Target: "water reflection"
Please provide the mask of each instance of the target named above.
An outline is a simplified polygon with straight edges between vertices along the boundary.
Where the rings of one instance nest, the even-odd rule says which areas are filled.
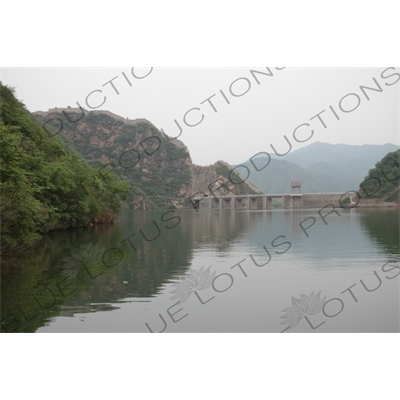
[[[398,211],[394,209],[390,210],[378,209],[365,209],[361,215],[361,224],[365,227],[372,239],[389,253],[396,255],[400,253],[399,218]]]
[[[181,275],[189,268],[194,246],[212,246],[217,253],[228,252],[231,244],[237,235],[245,229],[245,215],[239,216],[235,225],[235,213],[206,213],[184,212],[180,214],[180,223],[174,227],[178,220],[166,223],[174,214],[163,217],[166,213],[154,212],[125,212],[115,225],[99,225],[88,229],[74,230],[49,234],[36,246],[15,258],[5,260],[2,267],[2,331],[32,332],[56,315],[73,315],[78,312],[110,311],[116,308],[104,304],[121,301],[127,298],[150,298],[156,296],[167,282]],[[103,258],[103,252],[91,263],[78,250],[84,251],[92,242],[100,249],[110,250]],[[156,236],[155,223],[159,227],[161,232],[156,240],[148,241]],[[117,260],[110,259],[111,250],[116,248],[121,250],[115,251]]]
[[[318,273],[344,268],[351,271],[367,268],[366,261],[399,258],[399,227],[397,210],[340,210],[340,215],[332,214],[323,220],[317,210],[227,211],[176,212],[124,212],[115,224],[49,234],[36,246],[15,258],[6,259],[2,264],[1,304],[2,331],[33,332],[56,321],[56,317],[71,317],[77,314],[83,316],[101,312],[105,319],[126,304],[148,303],[158,298],[163,299],[165,288],[175,282],[191,268],[197,269],[202,266],[231,264],[252,255],[254,259],[267,261],[265,247],[272,253],[275,271],[314,271]],[[252,299],[260,283],[256,280],[245,294],[237,292],[236,298],[245,295]],[[286,255],[281,255],[288,245],[277,247],[278,243],[291,243]],[[131,305],[132,314],[138,311]],[[278,279],[275,286],[282,285]],[[254,320],[254,327],[259,323]]]

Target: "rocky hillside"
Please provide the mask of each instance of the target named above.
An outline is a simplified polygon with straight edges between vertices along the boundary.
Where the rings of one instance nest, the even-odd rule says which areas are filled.
[[[45,112],[34,112],[36,117],[50,136],[55,134],[62,141],[69,151],[81,156],[92,166],[99,167],[104,174],[112,170],[122,179],[128,181],[131,187],[127,206],[132,209],[192,208],[189,198],[200,191],[210,196],[214,190],[215,195],[259,193],[259,189],[246,182],[240,183],[243,179],[235,172],[230,173],[231,167],[226,163],[218,162],[211,166],[205,167],[197,166],[192,163],[187,147],[180,140],[172,140],[145,119],[131,120],[123,118],[107,111],[89,111],[69,108],[65,109],[56,108]]]

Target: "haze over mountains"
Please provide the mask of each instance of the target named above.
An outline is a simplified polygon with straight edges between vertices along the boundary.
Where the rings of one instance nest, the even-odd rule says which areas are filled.
[[[299,179],[302,183],[302,193],[332,192],[344,192],[350,190],[357,190],[370,169],[388,153],[396,150],[400,147],[393,144],[377,145],[364,145],[360,146],[340,144],[336,145],[316,142],[308,146],[292,152],[282,157],[271,155],[271,160],[268,165],[269,158],[265,156],[246,161],[242,164],[248,167],[250,171],[249,181],[256,186],[264,193],[291,193],[290,181]],[[238,171],[243,172],[239,167]]]
[[[130,207],[142,209],[144,200],[147,208],[182,207],[183,201],[195,193],[202,192],[212,195],[209,185],[218,180],[229,183],[230,169],[228,164],[217,162],[212,166],[204,167],[194,165],[191,160],[188,148],[179,140],[168,140],[147,120],[128,120],[107,111],[86,111],[83,119],[79,109],[53,109],[46,112],[34,112],[35,117],[42,123],[51,119],[64,120],[63,130],[59,136],[72,153],[76,153],[95,166],[109,164],[117,164],[116,172],[119,177],[128,180],[131,186]],[[267,157],[260,157],[242,163],[250,169],[250,176],[245,182],[234,186],[233,194],[253,194],[259,189],[264,193],[291,193],[291,180],[301,180],[303,193],[342,192],[357,190],[371,168],[387,154],[398,149],[395,144],[375,145],[338,145],[317,142],[281,157],[271,154],[271,160]],[[152,148],[158,144],[150,138],[155,136],[159,139],[160,152],[154,149],[150,153],[141,147],[141,142],[146,141],[146,147]],[[220,188],[216,195],[229,194],[220,183],[212,185]],[[76,116],[76,122],[68,122],[63,112]],[[117,165],[121,164],[121,155],[125,155],[122,163],[135,167],[125,168]],[[240,168],[235,171],[247,176]],[[234,183],[242,179],[233,179]]]
[[[123,164],[133,164],[135,168],[125,168],[117,167],[115,171],[120,178],[127,179],[131,184],[130,207],[142,209],[145,200],[148,208],[181,207],[183,203],[172,199],[185,199],[197,192],[202,192],[212,195],[209,185],[219,179],[229,184],[230,172],[229,165],[216,162],[213,166],[203,167],[194,165],[191,160],[188,148],[179,140],[166,140],[161,133],[147,120],[128,120],[107,111],[97,111],[85,112],[85,116],[80,120],[80,109],[53,109],[46,112],[33,113],[42,123],[54,117],[65,121],[60,136],[72,153],[76,153],[93,164],[121,163],[121,154],[125,154]],[[291,193],[291,180],[301,180],[303,193],[344,192],[358,189],[370,169],[388,153],[399,149],[395,144],[355,146],[342,144],[336,145],[316,142],[279,158],[272,152],[270,163],[268,157],[259,157],[252,160],[256,167],[249,160],[244,163],[250,170],[250,177],[245,182],[234,186],[233,194],[253,194],[259,189],[264,193]],[[156,143],[150,139],[151,135],[159,137],[160,151],[153,150],[154,156],[147,154],[141,147],[140,143],[147,139],[146,146],[154,147]],[[65,119],[63,112],[76,116],[77,123],[72,123]],[[222,186],[215,195],[230,194]],[[240,168],[235,171],[247,176]],[[140,162],[134,158],[139,155]],[[220,187],[221,183],[212,186]],[[238,182],[242,179],[232,179]]]

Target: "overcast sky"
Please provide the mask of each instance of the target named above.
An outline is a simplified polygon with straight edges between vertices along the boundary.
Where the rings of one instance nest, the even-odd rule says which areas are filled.
[[[222,69],[134,68],[109,69],[2,69],[0,78],[3,84],[15,87],[18,98],[22,100],[30,111],[44,111],[56,107],[76,107],[77,100],[85,109],[107,110],[128,119],[145,118],[172,137],[178,136],[180,131],[174,120],[183,128],[179,138],[188,147],[194,163],[202,165],[211,164],[218,160],[224,160],[232,164],[238,164],[263,151],[273,154],[272,145],[280,154],[289,150],[284,135],[290,140],[294,150],[318,141],[335,144],[339,143],[360,145],[393,143],[399,145],[399,84],[399,69],[376,68],[356,69],[325,69],[266,67],[234,69]],[[359,86],[373,87],[378,90],[378,83],[382,91],[363,90]],[[297,142],[293,137],[293,131],[304,123],[296,132],[296,138],[305,142]],[[314,135],[307,140],[313,129]]]

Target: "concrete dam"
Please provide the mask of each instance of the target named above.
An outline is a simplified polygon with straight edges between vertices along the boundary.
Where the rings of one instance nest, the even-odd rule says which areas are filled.
[[[235,210],[272,210],[272,199],[281,199],[282,203],[282,209],[301,209],[322,208],[330,204],[334,205],[338,209],[340,206],[339,202],[345,193],[315,193],[311,194],[294,193],[290,194],[263,194],[222,196],[218,197],[214,196],[195,197],[192,201],[196,209],[203,210],[219,209],[220,210],[228,209]]]

